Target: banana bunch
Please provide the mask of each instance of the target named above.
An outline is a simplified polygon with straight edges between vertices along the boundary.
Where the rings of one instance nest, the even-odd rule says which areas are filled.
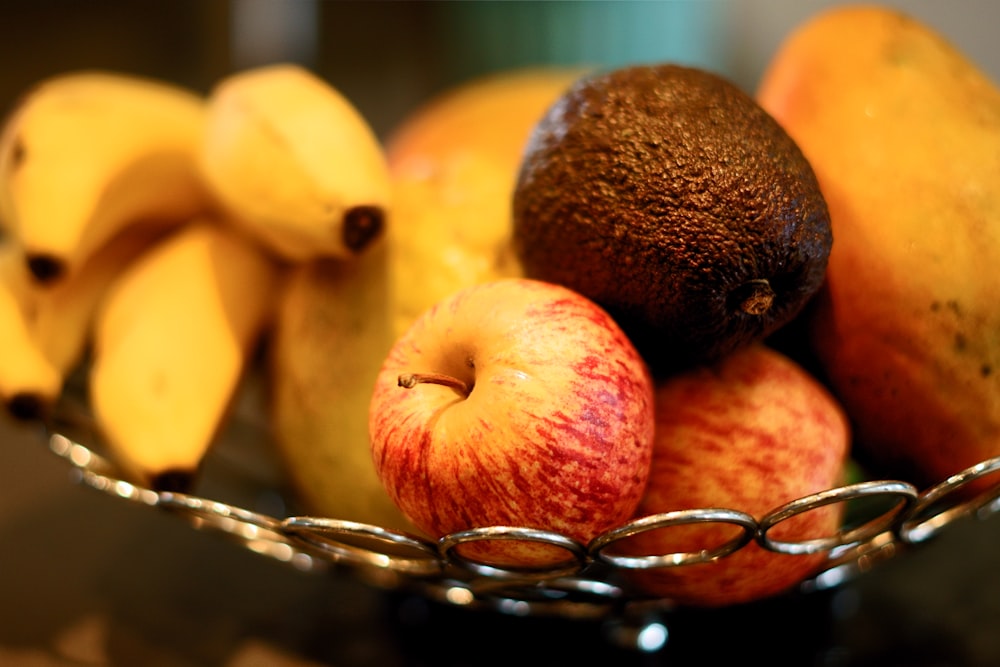
[[[89,256],[127,226],[140,221],[147,226],[176,224],[204,210],[210,201],[194,168],[205,117],[204,103],[195,93],[166,83],[99,71],[82,71],[56,76],[32,88],[6,121],[0,140],[0,217],[9,235],[21,245],[28,268],[36,282],[57,282],[76,273]]]
[[[207,181],[233,221],[293,262],[325,257],[351,258],[383,235],[391,188],[386,160],[380,143],[362,115],[338,91],[307,70],[291,64],[277,64],[238,73],[220,82],[208,98],[205,141],[200,154],[200,166]]]
[[[159,489],[187,489],[230,411],[242,381],[268,337],[289,271],[312,260],[349,261],[378,245],[388,218],[390,185],[385,159],[375,134],[346,99],[322,79],[295,65],[277,65],[229,75],[204,94],[169,83],[118,72],[80,70],[53,76],[31,88],[4,121],[0,135],[0,399],[10,415],[22,419],[48,418],[61,398],[70,373],[83,371],[94,420],[115,461],[132,480]]]

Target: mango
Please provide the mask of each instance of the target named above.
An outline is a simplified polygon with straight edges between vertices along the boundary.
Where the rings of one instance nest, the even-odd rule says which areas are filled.
[[[393,221],[389,232],[391,297],[394,304],[394,332],[398,337],[429,306],[465,286],[499,278],[521,276],[522,270],[511,245],[512,227],[511,200],[524,148],[535,124],[564,90],[587,70],[573,67],[541,66],[505,70],[476,77],[444,90],[411,111],[389,135],[385,147],[393,188]]]
[[[808,338],[820,369],[852,419],[856,450],[884,471],[905,475],[914,483],[931,484],[1000,452],[1000,218],[1000,89],[969,58],[930,26],[895,10],[874,6],[844,6],[820,12],[793,30],[775,52],[756,91],[758,100],[796,140],[813,167],[829,207],[834,240],[825,284],[809,311]]]

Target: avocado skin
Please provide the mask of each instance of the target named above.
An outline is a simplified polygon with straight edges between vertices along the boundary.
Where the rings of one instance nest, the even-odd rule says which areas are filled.
[[[793,319],[822,285],[832,241],[828,210],[809,162],[779,124],[749,96],[722,77],[698,68],[664,64],[630,66],[581,78],[548,111],[535,128],[525,152],[513,198],[514,246],[528,276],[565,285],[596,301],[613,315],[658,375],[717,360],[741,346],[763,339]],[[739,308],[749,286],[766,280],[775,296],[764,314],[749,314]]]

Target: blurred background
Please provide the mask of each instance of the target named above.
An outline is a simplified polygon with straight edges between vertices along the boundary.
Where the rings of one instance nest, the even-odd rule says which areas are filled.
[[[1000,663],[1000,519],[960,526],[940,540],[828,595],[674,619],[666,651],[652,657],[621,650],[607,640],[605,628],[587,624],[476,615],[439,608],[417,599],[382,594],[350,578],[320,577],[284,568],[175,520],[71,484],[65,465],[45,450],[36,432],[0,422],[0,665],[37,667],[164,666],[481,665],[520,663],[635,665],[734,664],[752,655],[771,665],[847,667],[994,667]],[[227,73],[270,62],[295,61],[310,67],[347,95],[383,137],[421,102],[449,86],[482,73],[529,64],[586,64],[609,67],[638,62],[671,61],[710,68],[751,92],[778,43],[797,24],[832,2],[813,0],[712,0],[680,2],[340,2],[316,0],[0,0],[0,112],[6,113],[26,89],[46,76],[78,68],[103,68],[158,77],[205,91]],[[933,25],[1000,82],[1000,1],[886,1]]]
[[[284,0],[5,0],[0,3],[0,110],[6,110],[28,86],[43,77],[73,68],[100,67],[161,77],[204,91],[225,73],[266,62],[289,60],[307,65],[328,79],[358,106],[378,132],[384,135],[416,104],[450,84],[492,70],[537,63],[584,64],[609,67],[638,62],[673,61],[711,68],[751,91],[778,43],[792,27],[831,2],[816,0],[712,0],[621,2],[586,1],[514,2],[427,2]],[[995,77],[1000,78],[1000,49],[995,48],[996,28],[1000,23],[1000,3],[984,0],[947,3],[931,0],[886,1],[932,24]]]

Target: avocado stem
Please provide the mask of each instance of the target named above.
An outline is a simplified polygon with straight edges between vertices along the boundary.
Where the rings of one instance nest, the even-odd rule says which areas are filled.
[[[440,373],[411,373],[398,375],[398,386],[409,389],[423,383],[443,385],[454,389],[463,395],[467,396],[470,392],[468,384],[453,376]]]
[[[766,279],[756,279],[747,282],[740,287],[744,294],[739,306],[742,311],[748,314],[757,316],[765,314],[772,306],[775,294],[769,283]]]

